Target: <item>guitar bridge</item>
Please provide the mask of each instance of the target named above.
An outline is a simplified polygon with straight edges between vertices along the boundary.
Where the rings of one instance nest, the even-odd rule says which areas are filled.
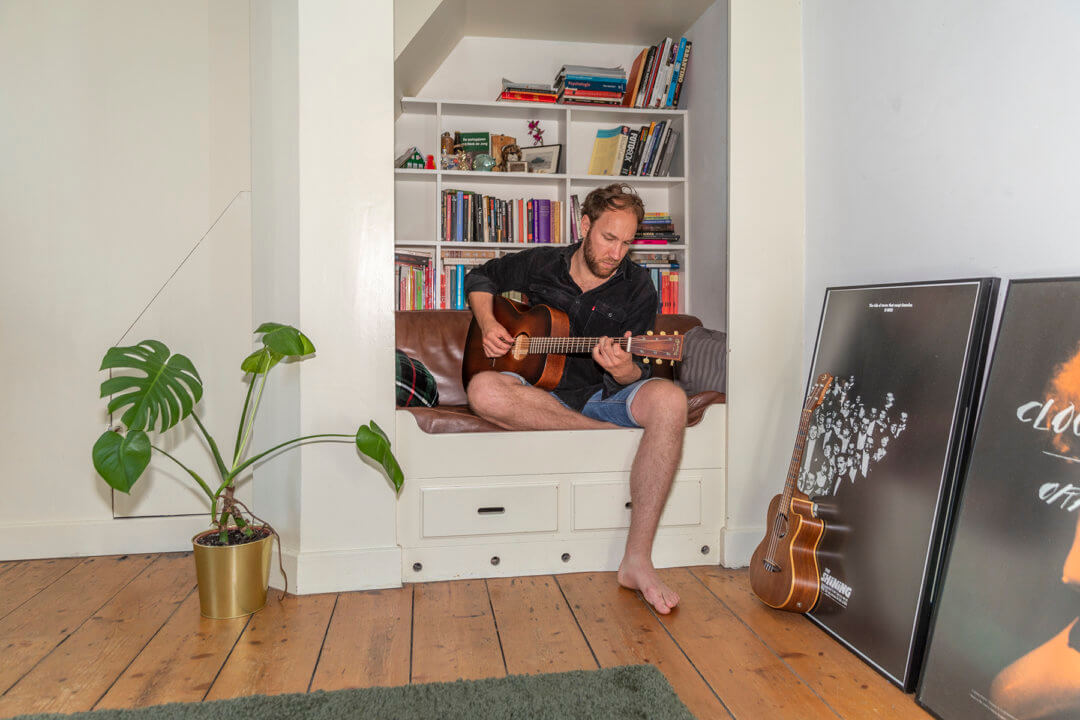
[[[781,571],[780,566],[773,562],[764,559],[763,564],[767,571],[777,573]]]

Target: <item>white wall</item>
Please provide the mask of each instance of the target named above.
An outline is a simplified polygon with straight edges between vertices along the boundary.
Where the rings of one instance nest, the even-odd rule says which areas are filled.
[[[807,236],[805,347],[808,367],[826,286],[995,275],[1007,278],[1080,274],[1080,203],[1076,201],[1080,160],[1080,5],[1070,0],[1023,2],[1000,0],[912,0],[868,3],[806,0],[804,29],[806,102]]]
[[[794,440],[801,395],[804,247],[804,150],[803,146],[801,0],[730,0],[729,272],[728,469],[727,521],[723,537],[723,561],[726,566],[745,565],[763,535],[768,498],[781,491]]]
[[[156,336],[191,357],[209,382],[207,419],[215,422],[228,403],[216,390],[239,391],[235,350],[247,348],[250,326],[247,201],[244,194],[169,285],[165,283],[232,199],[248,188],[247,2],[240,0],[130,0],[50,2],[7,0],[0,4],[0,272],[0,324],[5,350],[0,356],[0,381],[7,411],[0,423],[0,558],[16,558],[185,548],[193,530],[205,526],[205,518],[182,518],[176,521],[114,520],[110,493],[91,467],[90,448],[108,421],[97,389],[104,376],[96,370],[106,348],[120,340],[158,290],[167,286],[154,309],[131,330],[127,342]],[[214,275],[204,275],[209,257],[221,260]],[[225,359],[212,354],[222,344],[229,350]],[[184,291],[201,293],[191,305]]]
[[[275,0],[253,4],[253,215],[256,318],[296,322],[318,348],[315,357],[291,365],[273,379],[276,389],[264,408],[268,422],[260,428],[258,447],[267,447],[299,435],[352,432],[372,418],[392,436],[395,430],[394,413],[393,218],[393,0],[304,2]],[[256,510],[281,532],[291,591],[306,593],[400,585],[400,549],[396,544],[396,496],[384,474],[363,461],[353,444],[310,444],[261,466],[256,472]]]
[[[729,0],[716,0],[685,34],[693,42],[689,70],[684,82],[685,102],[680,97],[680,105],[690,111],[691,131],[689,150],[690,210],[693,233],[691,252],[692,261],[688,270],[691,290],[690,305],[705,327],[721,330],[727,330],[728,250],[727,246],[728,218],[728,116]]]

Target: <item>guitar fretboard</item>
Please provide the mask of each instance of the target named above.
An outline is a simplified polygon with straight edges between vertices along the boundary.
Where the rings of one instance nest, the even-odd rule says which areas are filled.
[[[597,337],[530,337],[528,341],[527,352],[531,354],[565,354],[590,352],[601,340]],[[615,343],[625,351],[628,346],[628,341],[633,338],[615,338]]]

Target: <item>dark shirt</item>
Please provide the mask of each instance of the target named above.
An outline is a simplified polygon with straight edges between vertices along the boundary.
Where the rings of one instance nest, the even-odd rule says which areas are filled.
[[[522,291],[531,305],[544,304],[562,311],[569,317],[570,335],[576,337],[620,337],[628,330],[636,336],[652,328],[657,310],[657,294],[647,271],[626,257],[613,274],[601,285],[584,293],[570,276],[571,255],[581,246],[579,245],[541,247],[512,253],[475,268],[465,277],[464,286],[466,294],[479,291],[495,294],[512,290]],[[623,388],[587,354],[568,355],[562,378],[554,392],[565,404],[579,411],[597,390],[603,390],[603,398]],[[634,361],[642,371],[641,379],[649,377],[652,371],[635,356]]]

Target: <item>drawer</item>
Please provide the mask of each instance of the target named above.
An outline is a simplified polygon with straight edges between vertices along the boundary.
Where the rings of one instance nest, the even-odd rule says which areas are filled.
[[[631,514],[629,482],[582,482],[573,484],[573,530],[629,528]],[[660,521],[660,526],[676,526],[699,525],[701,521],[701,477],[689,477],[674,482]]]
[[[537,484],[423,488],[421,492],[422,516],[422,535],[427,538],[438,537],[557,531],[558,525],[558,483]]]

